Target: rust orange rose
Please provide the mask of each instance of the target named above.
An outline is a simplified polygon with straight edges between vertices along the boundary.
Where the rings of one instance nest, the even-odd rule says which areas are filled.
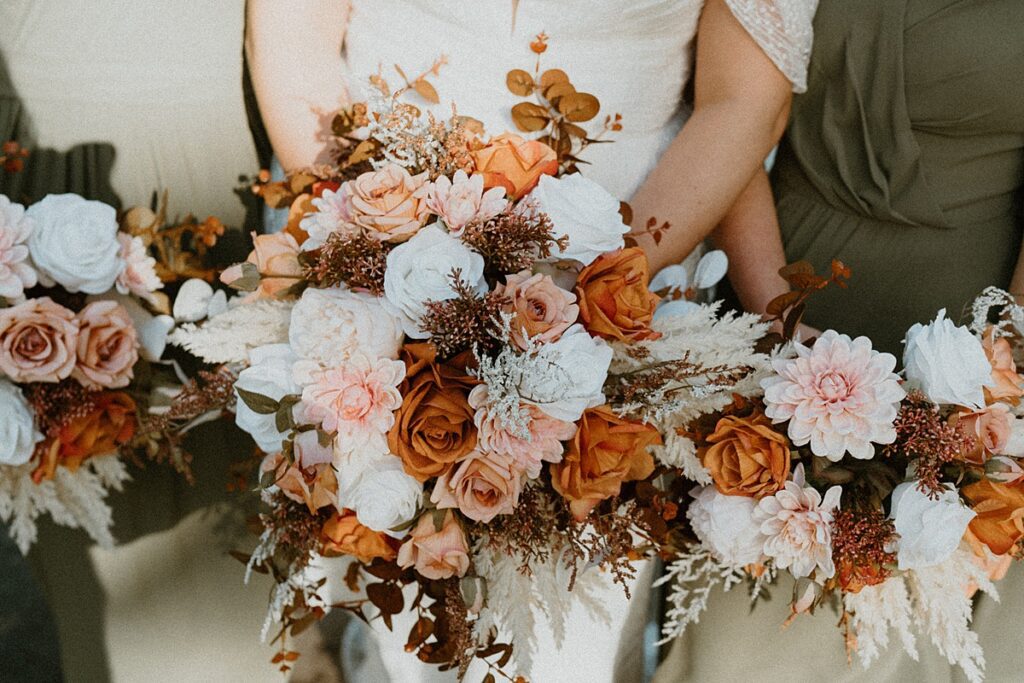
[[[1024,484],[1011,485],[996,483],[986,478],[964,488],[962,493],[970,501],[977,516],[970,522],[969,530],[996,555],[1008,554],[1024,535]]]
[[[129,395],[122,392],[104,392],[92,397],[93,407],[87,414],[69,421],[42,445],[40,461],[32,475],[36,483],[53,478],[57,465],[61,465],[74,472],[86,459],[94,456],[114,454],[120,446],[133,438],[137,426],[136,405]]]
[[[659,432],[652,426],[627,420],[616,415],[610,407],[602,406],[585,411],[579,423],[579,427],[561,462],[550,466],[553,486],[569,503],[572,514],[578,520],[583,520],[601,501],[619,494],[623,482],[643,479],[654,471],[654,459],[647,451],[648,447],[662,442]]]
[[[483,175],[485,188],[504,187],[510,198],[519,199],[535,187],[543,174],[554,175],[559,170],[556,152],[546,144],[533,140],[527,140],[510,132],[491,138],[487,145],[471,153],[477,172]]]
[[[274,472],[276,485],[287,498],[306,505],[312,515],[320,509],[336,503],[338,486],[335,470],[330,463],[318,463],[305,468],[289,463],[281,453],[268,454],[261,463],[261,472]]]
[[[445,363],[437,362],[431,344],[417,343],[404,346],[401,353],[407,369],[406,378],[401,387],[403,402],[395,414],[395,423],[388,435],[389,450],[401,458],[406,472],[422,482],[445,473],[457,462],[473,451],[477,443],[477,429],[474,422],[474,411],[468,401],[469,392],[479,382],[465,373],[464,369],[473,356],[468,351]]]
[[[648,261],[642,250],[634,247],[604,254],[582,270],[578,278],[576,287],[581,320],[588,331],[609,340],[616,340],[629,343],[659,337],[649,326],[660,297],[648,290],[649,280]]]
[[[727,416],[718,421],[715,431],[707,438],[709,445],[701,453],[702,462],[710,472],[717,490],[726,495],[738,495],[759,498],[773,494],[782,489],[789,475],[790,461],[790,450],[787,438],[772,428],[771,421],[759,412],[751,417]]]
[[[360,562],[367,563],[378,557],[388,561],[396,559],[397,551],[388,535],[372,530],[360,524],[354,512],[345,509],[342,513],[335,512],[325,524],[321,533],[322,548],[321,553],[328,557],[347,555],[355,556]]]
[[[1009,341],[1004,338],[996,338],[994,328],[990,327],[985,333],[982,340],[982,344],[987,357],[992,367],[993,386],[984,387],[985,396],[988,403],[1004,400],[1016,406],[1024,394],[1024,379],[1017,372]]]

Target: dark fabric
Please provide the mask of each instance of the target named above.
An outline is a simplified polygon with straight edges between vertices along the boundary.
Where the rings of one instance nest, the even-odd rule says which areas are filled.
[[[870,336],[880,349],[899,354],[904,331],[914,323],[929,320],[943,307],[954,320],[985,285],[1008,286],[1021,242],[1020,204],[1024,162],[1024,3],[1016,0],[821,0],[815,22],[815,37],[807,93],[794,98],[792,118],[772,175],[788,261],[808,260],[821,272],[837,257],[854,270],[850,290],[831,288],[812,298],[806,319],[810,325]]]

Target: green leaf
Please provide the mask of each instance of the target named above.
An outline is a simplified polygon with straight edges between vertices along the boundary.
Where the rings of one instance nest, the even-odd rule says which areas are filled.
[[[240,263],[242,275],[238,278],[227,284],[232,288],[241,291],[249,292],[256,291],[260,284],[261,276],[255,264],[247,262]]]
[[[277,413],[280,407],[279,402],[264,395],[249,391],[236,386],[235,390],[248,408],[257,414],[266,415],[271,415]]]
[[[288,432],[295,426],[292,409],[295,404],[286,404],[282,402],[275,415],[275,426],[279,432]]]

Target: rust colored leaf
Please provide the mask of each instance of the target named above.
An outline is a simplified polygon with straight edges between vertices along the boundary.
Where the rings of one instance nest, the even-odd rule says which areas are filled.
[[[366,585],[366,594],[371,603],[379,609],[383,616],[391,615],[400,613],[404,606],[404,600],[401,589],[396,585],[392,583],[375,583]]]
[[[560,98],[558,104],[559,112],[563,114],[569,121],[576,122],[583,122],[591,120],[598,114],[600,107],[599,101],[592,95],[588,93],[577,93],[568,94]]]
[[[553,84],[544,90],[544,96],[550,101],[554,102],[560,98],[577,93],[575,88],[570,82],[558,82]]]
[[[766,308],[766,313],[770,316],[779,317],[799,300],[801,296],[800,292],[790,291],[776,297],[770,301]]]
[[[621,201],[620,202],[619,212],[622,218],[623,222],[628,225],[632,225],[633,215],[633,211],[631,206],[627,202]]]
[[[521,97],[527,97],[532,94],[535,86],[533,78],[529,73],[521,69],[514,69],[509,71],[506,77],[506,83],[507,87],[512,93]]]
[[[416,649],[426,641],[434,631],[434,621],[424,616],[419,618],[410,631],[405,649],[410,652]]]

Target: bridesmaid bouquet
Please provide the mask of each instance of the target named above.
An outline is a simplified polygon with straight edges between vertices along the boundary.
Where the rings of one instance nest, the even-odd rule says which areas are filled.
[[[408,80],[394,94],[380,77],[373,79],[374,98],[343,110],[333,122],[337,145],[334,163],[258,189],[275,206],[291,205],[289,225],[281,234],[255,235],[252,255],[222,275],[222,281],[247,293],[222,314],[176,331],[174,340],[207,362],[238,367],[236,421],[261,448],[262,532],[247,567],[275,579],[266,629],[279,622],[277,662],[285,669],[296,656],[284,641],[332,608],[346,608],[365,620],[377,614],[389,628],[401,613],[411,618],[407,649],[424,661],[464,673],[474,659],[485,660],[491,681],[514,661],[515,671],[527,671],[535,640],[534,615],[546,613],[560,633],[573,598],[601,612],[594,590],[608,576],[626,585],[636,561],[660,544],[677,509],[654,483],[662,471],[651,451],[673,452],[680,421],[724,406],[766,356],[752,349],[765,327],[754,316],[716,318],[716,309],[685,300],[724,275],[724,256],[713,252],[697,266],[691,287],[681,265],[651,283],[644,253],[628,244],[619,201],[575,170],[578,151],[592,142],[578,125],[599,112],[595,97],[576,91],[562,71],[509,73],[509,89],[538,99],[512,111],[521,132],[544,132],[537,140],[508,132],[488,137],[479,123],[461,116],[439,121],[400,98],[411,91],[436,100],[426,75]],[[353,557],[344,581],[359,598],[329,604],[322,557]],[[607,117],[605,130],[619,129],[618,117]]]
[[[695,541],[670,564],[663,582],[673,582],[663,636],[669,640],[697,621],[712,587],[749,580],[754,601],[777,576],[788,573],[794,584],[791,620],[824,604],[838,605],[847,648],[868,667],[895,637],[916,660],[916,634],[924,635],[971,680],[981,680],[985,662],[977,635],[971,631],[972,597],[978,589],[994,594],[993,581],[1004,576],[1012,557],[1020,555],[1024,524],[1024,414],[1021,407],[1024,383],[1014,361],[1021,356],[1024,312],[1007,293],[990,288],[975,304],[971,326],[957,326],[940,312],[932,323],[912,327],[906,334],[902,376],[895,373],[897,358],[873,349],[870,340],[827,331],[810,344],[793,343],[774,352],[769,371],[753,392],[739,392],[728,408],[697,419],[688,430],[696,459],[689,475],[699,483],[690,491],[686,517]],[[794,328],[807,293],[828,283],[800,263],[785,270],[796,290],[775,305]],[[837,263],[831,281],[840,283],[848,273]],[[1003,308],[1001,322],[988,324],[993,307]]]
[[[27,209],[0,195],[0,515],[22,552],[27,552],[36,537],[36,518],[45,512],[61,525],[82,528],[103,546],[113,544],[111,509],[104,500],[110,488],[118,490],[129,477],[122,455],[143,444],[154,454],[175,437],[142,421],[147,409],[158,401],[149,394],[160,387],[169,390],[179,383],[174,373],[157,367],[172,320],[163,286],[194,269],[224,227],[214,222],[165,226],[162,217],[140,208],[119,216],[113,207],[72,194],[50,195]]]

